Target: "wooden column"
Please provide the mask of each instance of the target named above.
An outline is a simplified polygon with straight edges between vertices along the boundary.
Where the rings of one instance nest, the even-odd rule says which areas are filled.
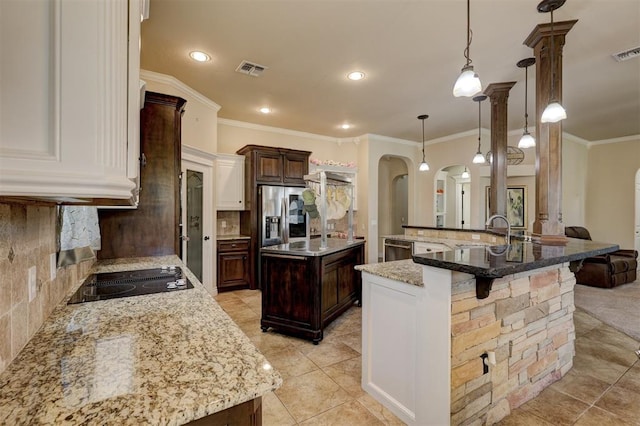
[[[556,242],[561,243],[566,241],[562,219],[562,121],[555,123],[541,123],[540,119],[544,110],[553,96],[557,102],[562,103],[562,52],[565,41],[565,36],[578,20],[554,22],[554,52],[550,52],[551,48],[551,24],[538,24],[523,43],[534,50],[536,62],[536,213],[533,228],[533,233],[535,237],[546,242]],[[554,78],[555,93],[551,93],[551,82]],[[555,73],[551,66],[551,54],[553,58]]]
[[[508,100],[509,92],[516,82],[491,83],[483,93],[489,97],[491,106],[491,150],[493,160],[491,164],[490,197],[491,203],[490,214],[500,214],[506,216],[507,210],[506,196],[507,192],[507,147],[508,125],[507,120]]]

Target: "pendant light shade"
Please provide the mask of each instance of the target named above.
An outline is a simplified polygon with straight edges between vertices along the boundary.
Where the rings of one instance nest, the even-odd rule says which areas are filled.
[[[477,152],[473,158],[472,162],[475,164],[481,164],[485,163],[485,157],[481,151],[481,102],[486,100],[487,96],[485,95],[474,96],[473,101],[478,102],[478,147]]]
[[[418,119],[422,121],[422,161],[419,166],[419,171],[428,171],[429,167],[425,160],[425,153],[424,149],[425,145],[424,132],[424,120],[428,118],[429,116],[425,114],[417,117]]]
[[[537,9],[540,13],[550,12],[551,23],[550,30],[550,36],[551,40],[549,53],[551,72],[551,87],[550,96],[551,100],[545,109],[540,119],[541,123],[555,123],[567,118],[566,112],[563,106],[557,101],[555,90],[555,67],[554,62],[555,56],[555,37],[554,28],[553,11],[561,7],[565,2],[565,0],[544,0],[538,4]]]
[[[566,111],[561,104],[556,101],[552,101],[545,109],[541,117],[541,123],[555,123],[562,120],[567,118]]]
[[[461,175],[461,178],[463,179],[467,179],[471,176],[470,175],[465,165],[465,169]]]
[[[467,43],[464,52],[466,63],[464,67],[462,68],[461,73],[456,82],[453,89],[453,95],[456,97],[470,97],[482,92],[482,86],[479,78],[472,65],[471,66],[472,61],[470,58],[470,48],[472,36],[472,32],[470,28],[470,0],[467,0]]]
[[[535,146],[535,140],[530,134],[528,130],[528,114],[527,110],[528,102],[528,67],[535,64],[535,58],[531,57],[520,60],[516,65],[521,68],[525,68],[525,108],[524,106],[525,114],[525,122],[523,135],[520,140],[518,144],[518,148],[524,149],[525,148],[530,148]]]

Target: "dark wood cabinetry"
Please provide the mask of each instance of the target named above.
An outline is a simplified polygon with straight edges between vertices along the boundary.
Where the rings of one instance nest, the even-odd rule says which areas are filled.
[[[323,337],[323,329],[361,298],[361,274],[353,268],[364,261],[364,244],[359,244],[325,256],[309,256],[290,254],[262,253],[261,260],[262,286],[262,309],[261,326],[264,332],[270,327],[287,334],[312,340],[316,345]]]
[[[240,289],[246,289],[250,287],[250,268],[251,262],[250,243],[250,239],[235,239],[233,240],[219,240],[217,243],[217,282],[218,292],[230,291]]]
[[[255,426],[262,426],[262,398],[259,397],[254,399],[230,408],[191,422],[187,423],[188,426],[218,426],[222,425]]]
[[[308,163],[311,152],[291,149],[252,145],[247,145],[237,151],[237,154],[245,156],[245,210],[240,213],[240,233],[251,236],[250,254],[252,254],[250,268],[250,288],[254,289],[259,288],[258,282],[260,238],[259,234],[260,218],[258,190],[258,185],[294,186],[305,187],[304,177],[308,172]]]
[[[130,210],[102,209],[98,212],[102,239],[102,247],[97,256],[101,259],[179,254],[181,245],[180,234],[180,183],[181,161],[181,118],[186,101],[178,97],[146,91],[145,105],[140,114],[142,164],[141,165],[141,187],[138,208]]]

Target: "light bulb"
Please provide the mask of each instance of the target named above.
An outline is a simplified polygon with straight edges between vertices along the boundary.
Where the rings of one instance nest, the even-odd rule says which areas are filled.
[[[469,172],[465,169],[461,175],[461,178],[464,179],[468,179],[470,176]]]
[[[518,144],[518,148],[524,149],[525,148],[531,148],[535,146],[535,139],[531,136],[529,132],[525,131]]]
[[[482,91],[482,86],[480,80],[478,76],[474,71],[473,66],[469,65],[462,68],[462,71],[455,84],[453,90],[453,95],[456,97],[462,97],[460,96],[469,97],[474,96]]]
[[[472,161],[475,164],[481,164],[485,163],[485,158],[483,154],[479,151],[475,154],[475,155]]]
[[[428,164],[424,161],[420,163],[419,167],[419,171],[428,171],[429,169],[429,168]]]
[[[565,110],[560,103],[554,101],[549,103],[543,112],[541,119],[541,123],[554,123],[562,120],[568,118]]]

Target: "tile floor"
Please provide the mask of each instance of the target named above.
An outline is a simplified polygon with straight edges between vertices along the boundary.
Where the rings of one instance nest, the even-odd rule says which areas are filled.
[[[285,381],[281,388],[263,398],[263,422],[264,426],[309,425],[403,425],[401,421],[362,390],[360,386],[361,354],[361,309],[354,306],[326,329],[324,340],[318,345],[271,331],[263,333],[260,328],[261,296],[258,291],[242,290],[215,296],[218,302],[281,374]],[[533,425],[537,426],[566,425],[640,425],[640,362],[634,352],[639,348],[640,343],[606,325],[578,309],[574,316],[576,328],[576,354],[573,368],[565,377],[548,388],[537,397],[512,412],[500,425]]]

